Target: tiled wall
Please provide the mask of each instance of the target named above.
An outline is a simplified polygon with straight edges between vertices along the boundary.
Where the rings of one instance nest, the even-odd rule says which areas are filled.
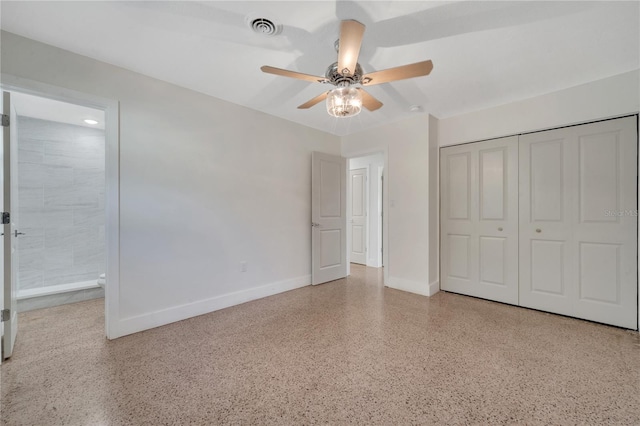
[[[18,239],[18,290],[95,280],[105,271],[105,230],[104,187],[105,139],[103,130],[25,117],[18,118],[18,226],[20,231],[26,233]]]

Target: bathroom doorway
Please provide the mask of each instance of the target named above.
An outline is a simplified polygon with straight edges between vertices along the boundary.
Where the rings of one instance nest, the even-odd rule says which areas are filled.
[[[106,266],[105,219],[105,114],[102,110],[16,92],[11,97],[17,114],[18,144],[17,157],[18,177],[17,182],[12,182],[12,190],[17,192],[18,205],[17,210],[21,234],[17,241],[18,266],[17,275],[18,312],[22,312],[103,297]]]
[[[10,333],[5,333],[7,327],[2,327],[2,357],[11,357],[13,344],[4,345],[14,339],[18,320],[13,313],[66,305],[89,300],[104,320],[106,337],[111,338],[117,328],[119,261],[119,107],[116,101],[3,74],[3,83],[4,171],[3,200],[11,195],[11,203],[7,215],[11,213],[11,227],[16,222],[15,250],[4,251],[4,265],[11,264],[11,270],[4,268],[4,289],[0,303],[5,313],[11,312]],[[11,149],[8,145],[8,131],[11,135]],[[8,279],[9,270],[18,272]],[[5,116],[10,106],[12,118]]]

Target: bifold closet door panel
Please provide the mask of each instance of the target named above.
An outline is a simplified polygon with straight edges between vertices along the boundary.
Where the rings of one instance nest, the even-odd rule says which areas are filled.
[[[575,237],[578,287],[575,308],[576,316],[592,320],[635,329],[638,321],[637,242],[637,165],[638,157],[636,116],[577,127],[578,163],[578,186],[576,192],[575,207],[577,211]]]
[[[572,199],[576,164],[573,160],[575,144],[571,142],[572,129],[568,128],[545,132],[535,133],[521,136],[519,142],[520,221],[519,236],[520,245],[519,254],[520,262],[519,305],[562,314],[570,314],[575,297],[573,284],[576,275],[571,226],[574,214]]]
[[[635,116],[520,136],[520,305],[628,328],[637,328],[637,126]]]
[[[441,149],[441,221],[442,277],[441,286],[443,290],[514,304],[518,302],[518,224],[517,177],[518,145],[516,136]]]

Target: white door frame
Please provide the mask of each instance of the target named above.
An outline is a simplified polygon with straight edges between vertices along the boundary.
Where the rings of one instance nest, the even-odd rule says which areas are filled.
[[[383,267],[385,266],[382,255],[384,252],[383,245],[384,247],[383,231],[384,227],[382,221],[385,216],[383,214],[383,208],[382,204],[384,200],[383,192],[384,180],[384,166],[378,166],[378,178],[381,182],[378,187],[378,211],[376,212],[377,232],[377,237],[378,241],[383,242],[380,245],[380,249],[376,255],[377,264]]]
[[[119,236],[120,232],[119,215],[120,211],[119,204],[119,105],[118,101],[59,87],[6,74],[1,74],[1,88],[6,91],[22,93],[84,106],[104,111],[105,115],[105,147],[106,151],[105,162],[105,206],[106,218],[105,227],[106,249],[106,271],[107,283],[105,287],[105,335],[110,340],[115,334],[118,321],[119,303],[119,270],[120,248]]]
[[[350,160],[356,158],[379,154],[383,154],[384,167],[383,171],[385,177],[383,183],[383,204],[382,206],[383,220],[382,224],[383,228],[383,243],[382,247],[383,251],[383,260],[384,274],[383,272],[384,285],[388,284],[389,270],[389,247],[388,243],[389,239],[389,223],[388,219],[389,205],[389,186],[388,147],[386,146],[382,149],[377,149],[354,152],[345,157],[347,159],[346,172],[349,173],[350,169]],[[349,249],[348,242],[346,247],[347,253],[347,275],[350,275],[350,262]],[[347,196],[350,197],[349,186],[347,189]]]

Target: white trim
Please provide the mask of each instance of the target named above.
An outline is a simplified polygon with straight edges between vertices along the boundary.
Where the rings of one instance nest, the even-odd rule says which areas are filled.
[[[21,290],[18,291],[17,298],[19,300],[62,293],[95,288],[100,288],[96,280],[87,281],[57,285]]]
[[[376,267],[383,267],[383,260],[382,256],[383,250],[383,228],[384,230],[383,221],[383,199],[384,201],[383,192],[383,185],[384,183],[383,174],[385,170],[383,165],[378,165],[378,180],[379,178],[378,186],[379,190],[377,195],[378,199],[377,211],[377,215],[376,219],[378,232],[377,239],[379,243],[378,246],[378,251],[375,256]]]
[[[425,296],[430,296],[430,285],[424,282],[402,279],[397,277],[389,276],[388,282],[386,285],[390,288],[409,292]]]
[[[201,315],[284,292],[311,285],[311,274],[300,277],[279,281],[248,289],[230,293],[199,301],[156,311],[141,315],[120,320],[112,330],[112,338],[120,337],[141,331],[165,325],[189,318]]]
[[[106,234],[106,273],[109,278],[109,287],[105,286],[105,334],[110,340],[118,336],[113,331],[117,325],[119,313],[119,275],[120,245],[119,236],[120,232],[119,215],[120,211],[119,198],[119,102],[116,100],[104,98],[19,77],[2,73],[0,77],[1,85],[4,90],[14,91],[103,110],[105,114],[105,145],[106,149],[105,164],[105,176],[106,186],[105,190]]]
[[[439,280],[435,280],[429,284],[429,296],[433,296],[434,295],[440,291],[440,287]]]

